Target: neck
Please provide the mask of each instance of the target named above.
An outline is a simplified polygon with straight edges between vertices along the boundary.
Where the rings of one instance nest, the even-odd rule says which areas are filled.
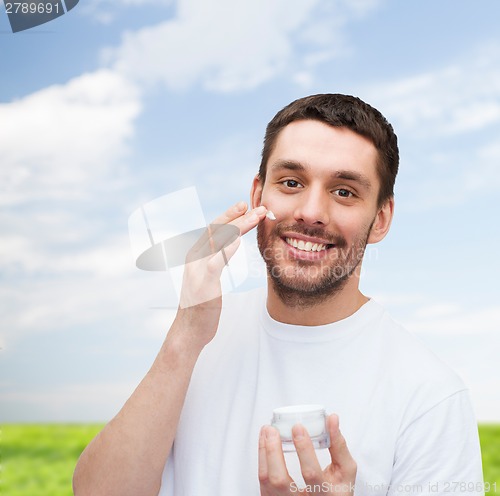
[[[353,274],[346,282],[342,289],[325,298],[320,298],[318,303],[303,305],[284,301],[278,294],[273,287],[272,281],[268,280],[267,308],[270,315],[274,320],[288,324],[310,326],[324,325],[338,321],[348,317],[356,312],[364,304],[369,300],[366,296],[361,293],[359,289],[359,279]]]

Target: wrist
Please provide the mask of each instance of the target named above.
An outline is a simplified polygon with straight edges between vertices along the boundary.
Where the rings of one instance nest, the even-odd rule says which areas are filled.
[[[193,369],[196,362],[204,346],[192,342],[180,333],[175,333],[173,324],[153,364],[152,371],[157,373],[169,375],[180,370],[187,372]]]
[[[204,348],[211,340],[215,334],[217,327],[217,323],[211,325],[208,318],[203,324],[203,319],[193,314],[192,309],[179,310],[170,328],[160,351],[161,361],[166,363],[173,364],[179,363],[182,367],[190,363],[194,363]]]

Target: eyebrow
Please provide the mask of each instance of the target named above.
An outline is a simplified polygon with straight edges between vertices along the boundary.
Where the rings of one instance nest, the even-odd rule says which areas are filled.
[[[285,169],[286,170],[300,171],[304,171],[307,169],[301,163],[291,160],[279,160],[277,161],[270,166],[273,171],[277,171]]]
[[[336,170],[331,175],[333,178],[356,182],[367,190],[370,190],[372,185],[368,177],[356,171],[348,170]],[[271,165],[271,169],[274,171],[284,170],[299,171],[306,171],[307,167],[300,163],[292,160],[280,160]]]
[[[332,175],[336,178],[351,181],[357,182],[359,184],[367,190],[371,190],[371,183],[369,179],[364,175],[360,173],[354,171],[348,170],[339,170]]]

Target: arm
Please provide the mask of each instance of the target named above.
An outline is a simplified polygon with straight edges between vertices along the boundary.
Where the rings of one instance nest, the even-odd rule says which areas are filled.
[[[219,251],[210,256],[186,265],[180,308],[155,361],[147,374],[119,412],[105,427],[83,452],[77,464],[73,479],[74,492],[76,496],[150,496],[157,495],[160,488],[162,471],[171,450],[190,378],[198,357],[205,345],[213,339],[217,329],[221,308],[220,274],[226,262],[235,252],[239,243],[239,238],[224,249],[224,255]],[[237,204],[217,219],[213,224],[233,224],[244,234],[257,225],[264,217],[267,211],[263,206],[246,213],[246,205]]]

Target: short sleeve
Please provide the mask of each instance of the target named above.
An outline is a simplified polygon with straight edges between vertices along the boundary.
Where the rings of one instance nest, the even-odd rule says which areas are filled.
[[[462,390],[439,402],[408,425],[399,437],[396,448],[392,478],[388,492],[388,496],[441,495],[469,495],[480,496],[484,495],[481,455],[477,424],[468,391]]]

